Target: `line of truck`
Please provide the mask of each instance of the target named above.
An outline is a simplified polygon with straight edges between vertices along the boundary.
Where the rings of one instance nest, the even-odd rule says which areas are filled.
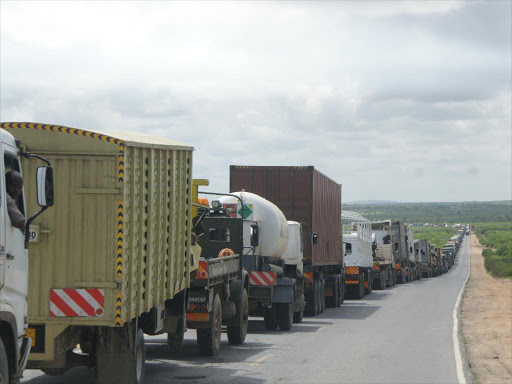
[[[25,236],[10,224],[4,197],[7,193],[4,178],[0,178],[0,285],[0,383],[18,383],[24,368],[41,370],[50,375],[60,375],[74,366],[95,367],[97,383],[144,383],[145,335],[166,334],[169,353],[180,353],[186,329],[196,329],[199,353],[211,356],[219,354],[222,326],[226,327],[229,344],[238,345],[245,342],[249,316],[263,316],[266,330],[289,331],[306,316],[315,316],[329,307],[340,307],[346,297],[359,299],[373,290],[439,275],[451,268],[465,231],[452,238],[441,250],[424,240],[414,240],[410,226],[394,220],[371,222],[355,212],[342,212],[341,185],[311,166],[230,166],[230,192],[208,191],[209,180],[192,179],[193,147],[169,140],[131,133],[103,132],[37,123],[1,123],[2,173],[12,170],[23,172],[25,186],[17,203],[24,213],[38,211],[26,223]]]

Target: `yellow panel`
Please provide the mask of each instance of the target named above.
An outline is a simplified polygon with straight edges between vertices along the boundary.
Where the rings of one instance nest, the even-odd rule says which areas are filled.
[[[59,126],[17,125],[0,123],[31,152],[44,154],[51,162],[54,169],[55,204],[35,220],[34,224],[40,226],[40,242],[29,246],[29,322],[68,325],[72,324],[119,326],[171,297],[188,286],[189,282],[190,228],[192,148],[175,143],[167,148],[164,144],[149,145],[158,139],[147,139],[138,146],[132,135],[129,143],[98,133]],[[49,293],[52,288],[84,288],[103,287],[105,294],[105,313],[101,318],[57,318],[49,316]],[[36,169],[42,162],[24,159],[22,163],[24,174],[27,210],[30,214],[37,211],[35,177]]]

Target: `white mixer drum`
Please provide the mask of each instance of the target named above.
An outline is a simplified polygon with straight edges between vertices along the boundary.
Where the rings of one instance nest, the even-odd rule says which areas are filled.
[[[268,256],[276,258],[281,258],[285,252],[288,244],[288,223],[282,211],[274,204],[258,195],[248,192],[234,192],[231,194],[241,197],[245,205],[252,206],[252,216],[248,219],[260,223],[258,254],[264,256]],[[230,196],[224,196],[219,199],[222,204],[237,204],[237,212],[240,208],[240,201],[234,197]]]

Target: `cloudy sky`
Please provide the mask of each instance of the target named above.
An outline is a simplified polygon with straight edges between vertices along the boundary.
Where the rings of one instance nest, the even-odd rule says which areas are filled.
[[[343,184],[343,200],[454,201],[511,199],[512,97],[512,2],[500,1],[279,2],[57,2],[0,1],[0,120],[42,122],[90,129],[140,132],[181,141],[194,146],[194,177],[211,179],[211,190],[228,191],[229,164],[254,165],[311,165]]]

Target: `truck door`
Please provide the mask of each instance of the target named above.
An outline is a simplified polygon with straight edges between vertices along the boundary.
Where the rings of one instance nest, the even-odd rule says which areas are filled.
[[[5,181],[3,177],[0,177],[0,288],[2,288],[4,284],[4,272],[6,253],[6,225],[7,211],[6,196]],[[4,170],[3,157],[0,157],[0,168],[2,171],[0,175],[4,174]],[[0,141],[0,152],[3,153],[2,147],[2,143]]]
[[[5,235],[6,243],[4,264],[4,284],[3,289],[7,301],[13,307],[16,319],[24,319],[26,312],[26,298],[28,291],[28,254],[24,247],[24,235],[19,229],[12,226],[7,210],[8,209],[4,209],[5,221]],[[1,175],[2,181],[2,197],[6,197],[5,177],[5,173],[14,170],[21,173],[21,169],[19,161],[17,157],[17,149],[3,142],[2,147],[2,155],[4,166],[3,171],[5,172]],[[21,212],[26,216],[25,209],[24,190],[17,200],[17,205]],[[23,320],[18,325],[18,334],[23,334],[24,328]],[[2,205],[6,207],[6,203],[3,198]]]

